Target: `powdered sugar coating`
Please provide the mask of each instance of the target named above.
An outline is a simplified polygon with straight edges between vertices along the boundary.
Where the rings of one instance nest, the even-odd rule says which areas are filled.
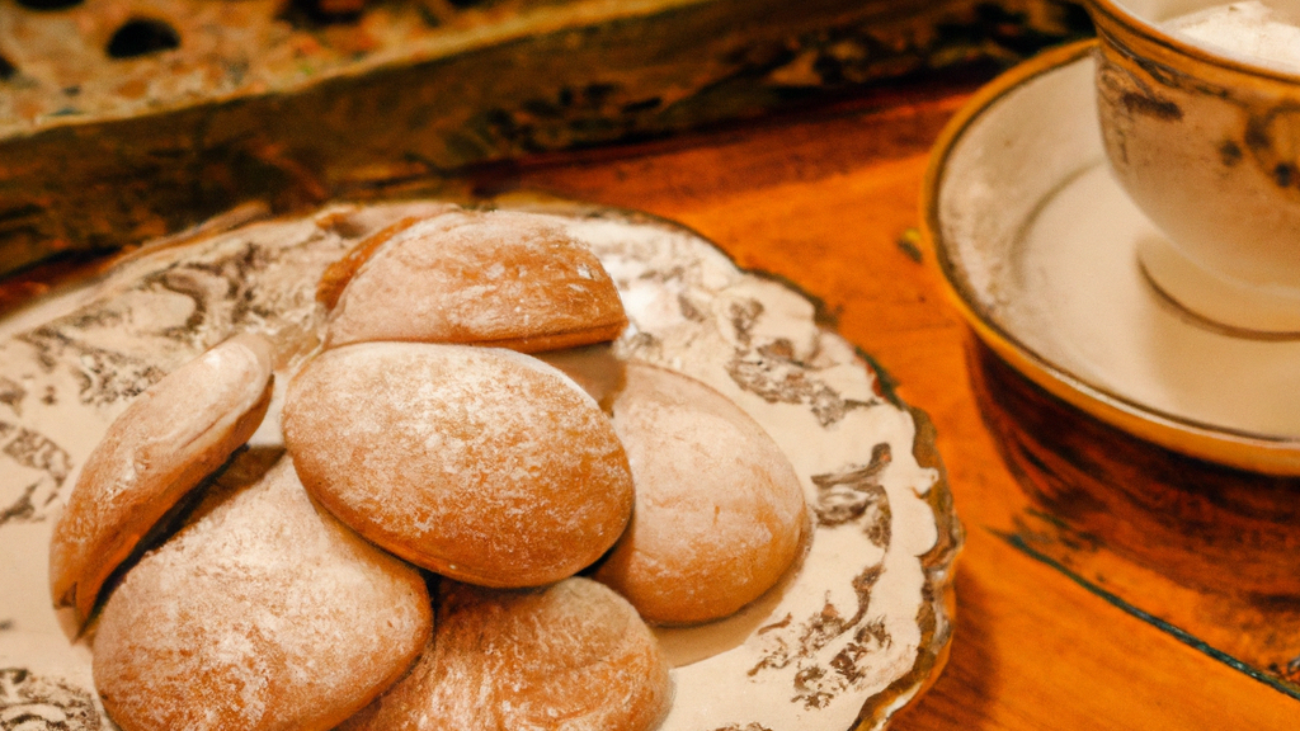
[[[367,341],[402,341],[495,344],[528,352],[612,340],[628,322],[612,280],[589,249],[544,217],[522,212],[460,210],[419,221],[391,237],[362,265],[344,290],[331,316],[327,338],[331,346]]]
[[[365,542],[310,501],[285,458],[259,482],[221,503],[133,568],[105,606],[95,640],[94,677],[106,710],[127,731],[226,731],[288,729],[311,731],[331,728],[369,702],[408,669],[431,632],[432,619],[428,593],[417,571]]]
[[[807,518],[802,487],[788,459],[762,428],[728,399],[697,380],[672,371],[631,362],[626,369],[626,385],[613,404],[613,422],[627,452],[637,488],[636,506],[630,527],[595,575],[627,597],[647,621],[666,623],[696,623],[731,615],[773,586],[796,558]]]
[[[421,566],[464,581],[491,586],[533,586],[563,579],[591,563],[613,544],[627,522],[633,501],[632,483],[624,452],[609,422],[591,397],[558,371],[536,359],[503,349],[412,343],[365,343],[327,350],[312,361],[291,381],[284,409],[285,438],[306,488],[336,515],[372,541]]]
[[[672,691],[668,667],[652,634],[628,603],[606,587],[584,578],[572,578],[540,591],[501,591],[445,582],[439,604],[437,634],[410,675],[344,726],[340,731],[463,731],[469,729],[547,729],[551,731],[642,731],[655,727],[668,708]]]

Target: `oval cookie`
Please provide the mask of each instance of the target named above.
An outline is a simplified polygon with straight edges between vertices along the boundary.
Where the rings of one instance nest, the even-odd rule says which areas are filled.
[[[534,586],[563,579],[593,562],[611,546],[625,527],[633,502],[632,483],[624,452],[607,417],[587,394],[557,370],[529,356],[503,349],[411,343],[366,343],[325,351],[304,367],[288,386],[283,421],[286,442],[306,488],[339,518],[378,545],[432,571],[467,582],[491,586]]]
[[[106,710],[123,731],[271,731],[275,730],[322,731],[333,727],[371,702],[410,668],[432,631],[432,611],[424,580],[414,568],[372,546],[311,502],[302,488],[288,459],[282,460],[260,481],[226,499],[132,568],[103,608],[94,642],[93,674]]]
[[[626,449],[636,485],[636,503],[631,526],[594,575],[627,597],[647,621],[671,624],[696,623],[731,615],[775,584],[798,555],[806,520],[803,491],[789,460],[762,427],[723,395],[695,379],[664,369],[632,363],[627,365],[625,386],[613,404],[613,424]]]
[[[606,587],[584,578],[571,578],[540,591],[501,591],[448,582],[442,584],[436,635],[409,676],[343,726],[340,731],[462,731],[468,729],[579,731],[646,731],[654,729],[669,707],[672,689],[668,666],[652,633],[627,602]]]
[[[627,319],[614,284],[592,251],[542,216],[519,212],[458,211],[412,223],[399,230],[381,232],[382,238],[347,281],[330,316],[327,337],[329,347],[364,341],[406,341],[481,344],[532,352],[587,344],[613,339],[626,327]]]
[[[179,500],[244,444],[261,423],[270,402],[272,373],[271,346],[263,337],[243,333],[229,339],[171,373],[142,393],[110,426],[106,434],[88,458],[54,530],[50,552],[51,591],[57,606],[73,606],[81,623],[88,617],[103,583]]]

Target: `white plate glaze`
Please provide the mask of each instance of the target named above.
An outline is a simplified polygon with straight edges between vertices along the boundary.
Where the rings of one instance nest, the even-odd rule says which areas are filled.
[[[1158,293],[1138,264],[1138,249],[1161,246],[1161,234],[1125,195],[1106,165],[1097,119],[1092,43],[1081,43],[1035,59],[991,84],[954,122],[935,155],[927,187],[927,225],[946,278],[977,333],[1014,366],[1058,396],[1140,436],[1188,454],[1244,468],[1283,474],[1300,474],[1300,339],[1254,338],[1224,331],[1190,316]]]
[[[664,731],[881,728],[939,671],[951,632],[951,565],[961,537],[929,436],[918,434],[917,415],[881,395],[876,375],[847,342],[815,324],[813,306],[806,298],[767,278],[741,272],[703,238],[663,221],[567,206],[548,208],[555,221],[592,245],[619,285],[633,324],[614,348],[619,357],[647,360],[697,377],[730,397],[763,425],[791,457],[816,516],[809,554],[777,588],[733,618],[702,627],[658,632],[674,663],[675,701]],[[19,711],[65,721],[70,729],[106,728],[93,692],[86,641],[71,642],[47,595],[47,549],[52,522],[83,460],[110,422],[141,388],[233,332],[250,329],[268,334],[280,347],[279,384],[316,346],[321,314],[312,295],[322,269],[365,235],[427,203],[332,209],[312,218],[269,222],[130,258],[101,281],[9,319],[0,355],[0,573],[0,718]],[[255,442],[278,442],[277,402]]]

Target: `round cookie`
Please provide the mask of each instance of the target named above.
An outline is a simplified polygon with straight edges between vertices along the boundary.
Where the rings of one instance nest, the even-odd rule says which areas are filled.
[[[624,452],[608,419],[588,394],[557,370],[532,357],[502,349],[416,343],[364,343],[325,351],[309,362],[289,384],[282,420],[286,443],[305,487],[329,510],[368,539],[417,565],[465,582],[497,587],[542,585],[567,577],[598,559],[623,532],[633,504],[633,485]]]
[[[628,322],[614,284],[592,251],[543,216],[520,212],[461,210],[414,222],[403,222],[374,236],[327,273],[318,296],[328,305],[335,299],[326,336],[329,347],[365,341],[405,341],[483,344],[530,352],[575,346],[614,339]]]
[[[652,633],[626,601],[604,586],[584,578],[571,578],[540,591],[508,591],[485,589],[452,582],[442,583],[436,634],[410,675],[341,727],[340,731],[460,731],[468,729],[579,731],[644,731],[655,728],[667,711],[672,692],[668,666]]]
[[[425,583],[417,570],[369,544],[310,501],[286,458],[256,483],[226,498],[132,568],[104,605],[94,641],[93,673],[106,711],[124,731],[280,731],[325,731],[373,701],[411,667],[432,632],[432,611]]]
[[[140,395],[114,422],[87,460],[54,529],[50,553],[51,592],[57,606],[74,606],[79,623],[89,616],[103,583],[165,515],[192,489],[250,438],[261,422],[270,403],[272,374],[271,345],[259,335],[243,334],[232,337],[164,377]]]
[[[698,623],[730,615],[761,595],[779,580],[800,552],[806,520],[803,490],[788,459],[760,425],[720,393],[691,377],[643,364],[629,363],[624,388],[613,403],[613,423],[628,455],[636,486],[636,503],[630,527],[594,575],[627,597],[647,621],[666,624]]]

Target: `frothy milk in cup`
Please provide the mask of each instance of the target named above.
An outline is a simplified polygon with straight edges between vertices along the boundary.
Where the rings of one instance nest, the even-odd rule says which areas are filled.
[[[1290,73],[1300,73],[1300,0],[1250,0],[1216,6],[1178,17],[1168,22],[1167,27],[1199,45],[1208,46],[1227,53]]]

